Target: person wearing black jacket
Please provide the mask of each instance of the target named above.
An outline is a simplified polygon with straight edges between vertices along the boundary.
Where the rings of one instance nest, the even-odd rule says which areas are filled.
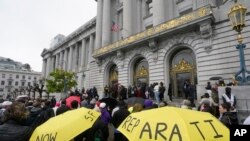
[[[127,108],[127,106],[125,102],[123,101],[119,101],[118,104],[119,110],[116,111],[113,116],[111,120],[111,122],[113,125],[115,129],[114,136],[114,141],[128,141],[128,139],[121,133],[116,129],[119,127],[119,126],[125,119],[130,113]]]
[[[108,125],[107,125],[102,121],[100,117],[95,121],[95,122],[92,127],[80,134],[78,137],[79,138],[82,140],[82,138],[85,138],[86,141],[94,141],[98,140],[101,141],[107,141],[109,136],[109,132]]]
[[[28,112],[23,103],[15,102],[11,104],[11,106],[6,109],[5,114],[4,124],[2,125],[0,125],[0,140],[3,141],[28,141],[34,129],[34,127],[32,126],[25,126],[23,125],[23,121],[26,120],[27,116],[28,116]]]
[[[236,112],[230,112],[230,105],[226,103],[222,103],[219,107],[220,114],[221,114],[219,118],[219,119],[223,124],[229,128],[231,125],[238,125],[238,121],[237,114],[234,113]]]
[[[66,101],[64,98],[61,102],[61,106],[57,108],[56,113],[56,115],[59,115],[71,109],[66,105]]]

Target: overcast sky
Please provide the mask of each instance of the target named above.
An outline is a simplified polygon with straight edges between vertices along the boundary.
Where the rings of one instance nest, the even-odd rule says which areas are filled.
[[[79,27],[91,19],[96,16],[96,10],[97,4],[95,0],[0,0],[0,56],[3,57],[10,58],[23,64],[28,63],[34,71],[42,72],[42,59],[41,54],[44,48],[49,48],[50,43],[53,37],[60,33],[66,36],[73,32]]]

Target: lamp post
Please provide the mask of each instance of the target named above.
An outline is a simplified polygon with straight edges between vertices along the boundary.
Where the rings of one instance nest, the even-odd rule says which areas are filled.
[[[246,7],[245,7],[241,4],[237,4],[237,0],[234,2],[236,3],[230,10],[228,14],[228,16],[232,24],[233,30],[237,31],[238,32],[238,36],[237,39],[239,44],[237,46],[236,44],[236,49],[240,50],[239,51],[240,65],[240,69],[235,75],[236,80],[240,82],[239,84],[242,85],[246,85],[248,80],[249,82],[250,80],[250,76],[247,74],[250,74],[250,71],[247,71],[245,63],[244,50],[245,47],[246,49],[246,45],[242,43],[243,41],[243,39],[241,33],[242,30],[245,25],[245,17],[247,9]]]

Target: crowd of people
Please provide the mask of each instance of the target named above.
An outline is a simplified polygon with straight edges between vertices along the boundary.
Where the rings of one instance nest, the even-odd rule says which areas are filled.
[[[82,107],[89,108],[98,111],[101,115],[90,129],[81,133],[72,140],[77,141],[93,141],[95,140],[108,141],[112,136],[114,141],[127,141],[128,139],[123,135],[117,129],[124,119],[131,113],[156,108],[164,107],[169,105],[164,99],[165,90],[170,95],[169,99],[172,101],[171,87],[169,87],[168,92],[162,82],[152,84],[148,87],[144,86],[138,87],[130,87],[126,88],[122,85],[118,85],[117,92],[112,92],[110,88],[104,86],[104,92],[105,98],[111,98],[117,101],[117,102],[113,108],[110,103],[100,99],[97,91],[95,87],[88,90],[83,89],[81,92],[77,91],[71,91],[68,97],[57,101],[54,96],[49,100],[39,98],[26,100],[18,99],[15,101],[4,101],[1,106],[0,113],[0,137],[1,141],[24,141],[29,140],[30,137],[35,128],[42,124],[51,118],[59,115],[70,110],[73,110]],[[238,124],[236,105],[237,103],[235,96],[231,91],[231,87],[225,87],[225,93],[222,97],[223,102],[219,104],[217,99],[212,96],[217,94],[216,88],[211,86],[209,81],[205,89],[207,92],[203,95],[200,102],[199,101],[197,106],[192,99],[190,101],[190,94],[185,95],[185,99],[180,107],[190,109],[197,110],[203,112],[209,112],[218,118],[227,127]],[[127,103],[127,99],[132,97],[139,97],[144,99],[143,103]],[[189,88],[188,84],[184,87]],[[170,106],[173,106],[170,102]]]

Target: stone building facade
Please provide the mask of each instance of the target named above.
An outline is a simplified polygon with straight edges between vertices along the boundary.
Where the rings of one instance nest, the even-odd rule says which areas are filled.
[[[227,15],[230,9],[234,4],[233,0],[228,2],[219,4],[217,0],[97,0],[97,16],[79,28],[53,47],[46,49],[42,52],[43,62],[43,68],[42,75],[48,78],[48,74],[56,68],[60,68],[77,73],[78,88],[89,88],[95,86],[101,94],[105,86],[118,83],[127,87],[131,85],[138,86],[151,84],[155,82],[163,82],[168,89],[169,83],[173,84],[173,93],[175,97],[183,97],[183,92],[182,88],[185,80],[188,80],[195,86],[198,97],[205,92],[205,86],[211,77],[221,77],[227,82],[231,81],[234,75],[239,69],[240,65],[239,58],[239,53],[235,47],[238,43],[236,39],[237,33],[233,31]],[[243,30],[243,43],[246,43],[245,53],[246,67],[250,68],[250,51],[249,47],[250,25],[250,17],[248,12],[246,18],[246,26]],[[250,10],[250,2],[246,0],[237,0],[242,3]]]
[[[41,77],[41,72],[37,72],[30,70],[26,69],[22,63],[18,62],[15,61],[8,58],[0,57],[0,98],[6,98],[7,96],[8,95],[14,98],[19,95],[27,94],[28,92],[27,88],[29,87],[27,86],[34,86],[34,84],[39,84],[39,81]]]

